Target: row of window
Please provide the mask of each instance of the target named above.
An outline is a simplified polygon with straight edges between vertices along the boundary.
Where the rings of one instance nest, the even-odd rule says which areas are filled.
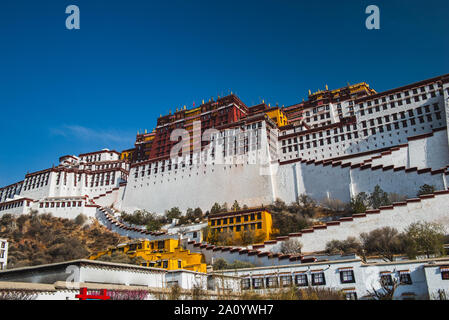
[[[252,230],[261,230],[262,228],[262,223],[260,222],[256,223],[255,223],[239,225],[224,227],[216,227],[211,229],[218,232],[220,233],[223,232],[236,232]]]
[[[24,183],[23,190],[28,190],[37,188],[42,187],[45,185],[48,185],[50,173],[47,173],[43,174],[35,175],[33,176],[25,179]]]
[[[365,128],[367,127],[367,124],[374,126],[375,125],[375,121],[377,121],[377,124],[382,124],[384,120],[385,122],[386,123],[392,121],[397,121],[400,116],[400,119],[406,119],[406,114],[407,112],[409,118],[411,118],[415,116],[414,110],[416,112],[418,116],[423,114],[424,113],[431,113],[430,106],[425,106],[423,107],[419,107],[413,110],[413,109],[408,110],[397,113],[394,113],[390,115],[386,115],[382,117],[378,117],[375,119],[373,119],[361,121],[362,127]],[[439,112],[440,108],[438,104],[434,104],[433,107],[433,111],[435,111],[440,120],[441,118],[441,113]],[[424,111],[423,113],[423,109],[424,107]]]
[[[101,160],[101,154],[95,154],[97,155],[92,155],[84,157],[81,158],[82,161],[89,162],[97,162]]]
[[[6,201],[6,199],[10,199],[14,197],[15,194],[20,194],[22,187],[21,183],[20,185],[14,185],[14,187],[10,187],[6,189],[1,189],[0,196],[0,202]]]
[[[121,167],[121,162],[117,162],[116,163],[112,163],[97,165],[95,166],[94,164],[93,166],[91,165],[86,166],[86,169],[89,170],[101,170],[108,169],[117,168]]]
[[[385,96],[383,98],[372,101],[368,101],[365,105],[369,107],[373,106],[373,108],[368,108],[367,113],[372,114],[374,110],[379,113],[381,106],[383,110],[388,110],[387,100]],[[408,104],[412,103],[412,97],[407,98],[409,94],[408,90],[405,94],[405,100],[400,99],[402,98],[401,92],[395,95],[390,95],[389,104],[391,108],[395,108],[397,104],[397,106],[401,106],[405,103]],[[428,95],[427,95],[425,90],[421,89],[421,93],[422,94],[418,95],[418,90],[413,89],[413,94],[417,94],[413,98],[415,102],[423,101],[428,99]],[[364,116],[366,112],[364,109],[365,103],[359,104],[360,112],[361,116]],[[331,114],[328,112],[320,115],[320,120],[329,119]],[[348,110],[350,111],[350,115],[353,116],[354,114],[354,109],[351,105],[352,105],[352,101],[350,101]],[[318,121],[318,115],[316,115],[318,112],[317,108],[314,108],[313,113],[315,114],[313,120],[314,121]],[[339,115],[342,115],[341,104],[337,104],[337,111]],[[436,98],[436,93],[434,90],[429,92],[431,98]],[[305,112],[306,117],[310,117],[310,110]],[[305,122],[310,122],[312,118],[305,118]],[[329,105],[326,105],[324,110],[330,110]],[[383,102],[382,106],[378,105]]]
[[[352,142],[348,140],[348,148],[350,149],[345,149],[346,147],[345,143],[335,145],[328,147],[330,153],[334,147],[336,152],[335,156],[345,155],[350,154],[377,149],[379,145],[380,146],[384,147],[397,145],[407,141],[403,136],[408,136],[408,130],[404,128],[404,132],[400,132],[399,130],[395,131],[396,137],[392,137],[392,132],[387,135],[381,135],[379,138],[379,143],[375,143],[373,147],[368,144],[361,148],[355,146],[360,144],[356,141]],[[325,150],[322,148],[320,149],[311,149],[315,154],[311,156],[311,151],[305,152],[299,152],[293,156],[297,157],[306,157],[309,159],[319,160],[324,159],[328,157],[332,158],[333,154],[332,153],[324,154]],[[413,132],[427,132],[435,127],[433,123],[432,123],[428,125],[427,130],[425,125],[419,126],[421,127],[415,126],[413,128]],[[378,136],[369,136],[367,129],[363,132],[366,138],[365,141],[369,139],[376,141]],[[443,125],[441,121],[438,124],[439,128]],[[283,155],[283,160],[287,160],[287,156]],[[379,134],[384,129],[378,128]],[[290,152],[289,158],[292,159],[293,155]],[[370,131],[374,134],[376,133],[375,129]],[[387,141],[388,137],[390,137],[391,141]],[[341,146],[341,154],[338,150]],[[351,147],[354,143],[354,149]],[[394,127],[399,128],[399,125]]]
[[[152,148],[154,148],[156,157],[167,156],[170,151],[173,144],[178,142],[169,141],[170,135],[169,137],[168,133],[162,135],[160,140],[156,141],[156,142]],[[238,129],[234,130],[224,130],[220,132],[218,137],[223,137],[235,135],[237,133],[242,131]],[[262,128],[262,122],[258,122],[247,126],[248,130],[250,125],[252,129],[258,129]],[[215,126],[219,126],[227,123],[229,121],[223,121],[220,123],[216,123]],[[216,138],[218,138],[214,135],[210,137],[212,141]],[[257,136],[257,130],[256,133]]]
[[[425,116],[427,117],[421,116],[420,115],[417,119],[413,118],[406,120],[398,121],[393,123],[389,123],[385,125],[385,127],[381,125],[376,128],[371,128],[370,130],[366,129],[363,130],[363,135],[366,136],[371,135],[375,135],[376,133],[377,132],[382,133],[386,131],[390,131],[393,129],[397,130],[401,128],[407,128],[410,124],[410,126],[414,126],[418,124],[416,123],[422,124],[426,122],[430,123],[434,121],[434,120],[431,114],[429,114]],[[441,115],[438,111],[435,116],[436,120],[442,120]],[[441,122],[440,125],[442,125]]]
[[[282,140],[282,146],[291,145],[289,144],[300,142],[312,140],[318,138],[316,137],[323,138],[325,134],[328,138],[332,135],[336,135],[337,134],[346,132],[349,133],[354,131],[357,130],[357,126],[358,125],[355,124],[351,125],[347,125],[345,126],[343,125],[338,128],[331,129],[325,130],[310,134],[302,135],[301,136]]]
[[[258,289],[267,288],[288,287],[293,284],[299,287],[305,287],[310,285],[314,286],[327,284],[324,272],[312,272],[310,282],[307,273],[302,273],[291,275],[269,276],[262,277],[246,278],[242,280],[242,289]],[[353,270],[339,270],[340,282],[342,284],[354,283],[356,282]],[[392,286],[394,283],[393,274],[389,272],[382,272],[380,275],[380,281],[383,286]],[[409,271],[399,271],[399,284],[404,285],[411,285],[413,282]],[[441,271],[442,280],[449,280],[449,268],[443,268]]]
[[[150,261],[142,263],[141,262],[141,266],[148,267],[155,267],[167,269],[168,267],[168,260],[159,260],[155,261]],[[178,269],[181,269],[182,267],[182,260],[178,260],[177,263]]]
[[[90,187],[95,187],[107,185],[113,185],[115,181],[115,171],[110,173],[94,174],[91,178],[87,174],[86,176],[85,183],[85,187],[89,187],[89,179],[90,181]],[[81,181],[81,174],[79,175],[75,174],[74,179],[74,186],[77,186],[77,182]],[[67,185],[67,175],[68,174],[64,173],[63,182],[63,186]],[[60,184],[61,177],[61,173],[58,173],[58,175],[56,181],[56,185]]]
[[[35,183],[29,184],[24,186],[23,189],[24,191],[33,189],[41,187],[48,185],[48,178],[47,180]]]
[[[373,110],[374,108],[375,112],[379,112],[381,107],[382,107],[382,110],[386,110],[388,109],[388,105],[386,104],[381,105],[383,106],[377,106],[370,108],[367,109],[368,114],[372,114],[374,112]],[[402,100],[398,100],[400,101],[390,103],[390,108],[395,108],[397,103],[397,106],[401,106],[404,104]],[[364,109],[360,109],[360,115],[363,116],[367,113],[366,112]],[[420,97],[418,96],[417,95],[414,99],[414,102],[418,102],[420,101]],[[405,101],[405,104],[409,104],[411,103],[411,99],[409,98],[408,97]],[[422,100],[423,101],[427,100],[427,96],[425,95],[421,96]],[[432,97],[435,97],[435,94],[433,94]]]
[[[42,208],[53,208],[75,207],[81,207],[83,202],[81,201],[69,201],[65,202],[64,201],[60,202],[50,202],[40,203],[39,207]]]
[[[377,121],[377,124],[383,124],[383,121],[387,122],[394,121],[398,121],[398,114],[401,119],[406,119],[406,113],[407,112],[403,111],[398,113],[394,113],[390,115],[387,115],[373,119],[361,121],[362,128],[366,128],[368,124],[375,127],[375,121]],[[307,141],[311,139],[322,138],[324,135],[324,131],[321,131],[317,133],[303,135],[298,137],[282,140],[282,147],[293,143]],[[423,108],[425,113],[431,113],[430,106],[427,106],[415,108],[415,112],[419,115],[423,115]],[[346,125],[346,131],[349,133],[354,130],[357,130],[357,126],[358,125],[354,124],[351,131],[351,125]],[[333,134],[343,133],[345,125],[340,127],[333,130]],[[441,112],[435,112],[435,117],[438,121],[442,119]],[[415,117],[414,110],[407,110],[409,117]],[[436,102],[433,106],[433,110],[436,111],[440,110],[439,106]],[[432,121],[432,115],[427,115],[427,121]],[[424,115],[419,118],[420,123],[424,123]],[[326,130],[326,136],[331,136],[331,130]],[[414,125],[414,120],[412,120],[410,124]],[[356,138],[358,137],[354,131],[354,134]],[[350,139],[350,135],[348,135],[348,139]]]
[[[300,273],[292,275],[291,274],[283,275],[263,276],[241,279],[242,290],[255,289],[289,287],[293,285],[300,287],[317,286],[326,285],[326,278],[323,271],[312,271],[310,277],[305,273]],[[356,281],[353,270],[351,269],[343,269],[339,271],[340,281],[341,284],[355,283]],[[399,271],[399,276],[398,280],[400,285],[412,285],[413,283],[410,273],[407,269],[406,271]],[[393,286],[394,282],[392,273],[388,272],[382,272],[380,275],[380,281],[383,286]],[[449,268],[441,268],[441,276],[442,280],[449,280]]]
[[[287,275],[271,276],[248,278],[242,279],[242,290],[255,289],[270,288],[289,287],[293,285],[300,287],[306,287],[310,285],[315,286],[326,285],[326,278],[324,272],[319,271],[317,272],[312,272],[310,277],[305,273],[301,273],[293,275]],[[340,282],[343,284],[351,283],[355,283],[355,279],[353,270],[341,270],[340,273]]]
[[[0,211],[8,210],[11,209],[21,207],[25,205],[25,201],[16,201],[14,202],[0,205]],[[26,201],[26,205],[29,206],[30,204],[30,202],[28,201]]]
[[[259,212],[257,213],[253,213],[239,216],[226,218],[218,219],[211,219],[211,226],[215,226],[238,223],[251,221],[258,220],[262,219],[262,214],[263,213]]]
[[[432,114],[428,114],[425,116],[419,116],[416,120],[415,118],[411,118],[407,120],[398,121],[393,123],[389,123],[373,128],[367,129],[363,129],[362,132],[363,136],[375,135],[377,133],[382,133],[394,130],[398,130],[401,128],[408,128],[409,125],[414,127],[417,123],[422,124],[426,122],[430,123],[434,121]],[[325,139],[322,139],[290,146],[282,148],[282,153],[286,153],[294,151],[302,150],[306,149],[315,148],[319,146],[324,146],[325,144],[329,144],[341,142],[346,140],[357,139],[359,136],[357,132],[343,134],[332,137],[333,139],[329,137]],[[441,112],[437,112],[435,115],[435,120],[442,120]]]
[[[406,100],[411,98],[406,98],[409,97],[414,96],[414,98],[418,97],[419,100],[420,95],[423,100],[427,98],[427,94],[430,94],[431,97],[435,97],[437,88],[436,84],[432,84],[428,86],[428,93],[424,86],[418,89],[418,88],[401,92],[395,94],[391,94],[388,96],[389,100],[388,102],[397,101],[401,101],[397,99],[405,98]],[[384,97],[372,100],[367,101],[365,105],[369,107],[373,105],[377,105],[381,103],[387,103],[387,96]],[[360,103],[358,107],[362,108],[365,106],[364,103]]]

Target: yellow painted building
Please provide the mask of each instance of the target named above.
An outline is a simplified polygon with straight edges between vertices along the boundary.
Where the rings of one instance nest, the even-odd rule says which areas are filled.
[[[199,272],[206,272],[206,266],[204,256],[200,253],[191,253],[190,250],[186,250],[179,246],[179,240],[173,239],[166,239],[162,240],[142,240],[119,245],[116,247],[96,253],[88,258],[92,260],[95,260],[106,254],[110,255],[117,252],[125,253],[131,258],[140,257],[146,261],[140,265],[150,267],[163,268],[169,270],[173,270],[184,269]]]
[[[126,160],[131,162],[133,159],[133,155],[135,151],[135,149],[130,149],[122,151],[120,156],[120,160]]]
[[[232,233],[233,239],[237,240],[241,239],[242,235],[245,231],[253,231],[260,242],[269,240],[273,232],[272,219],[271,213],[265,208],[250,208],[245,210],[233,211],[212,215],[208,219],[209,233],[208,238],[213,234],[227,232]]]
[[[266,113],[271,120],[272,120],[280,127],[288,125],[288,121],[287,117],[284,113],[279,107],[275,107],[268,110]]]

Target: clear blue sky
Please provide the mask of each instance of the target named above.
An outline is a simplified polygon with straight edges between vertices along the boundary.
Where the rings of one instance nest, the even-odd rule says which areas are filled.
[[[0,187],[23,179],[25,173],[51,167],[61,155],[82,153],[104,148],[120,150],[132,147],[137,130],[154,128],[158,116],[176,108],[233,91],[248,105],[258,103],[263,98],[267,102],[291,105],[307,97],[308,89],[316,90],[328,84],[331,89],[366,80],[377,92],[449,72],[449,0],[369,1],[348,0],[334,1],[283,1],[251,0],[167,1],[29,0],[1,0],[0,5],[0,149]],[[381,30],[371,31],[365,28],[365,8],[371,4],[379,5],[381,12]],[[65,29],[65,7],[71,4],[79,5],[81,13],[81,30]]]

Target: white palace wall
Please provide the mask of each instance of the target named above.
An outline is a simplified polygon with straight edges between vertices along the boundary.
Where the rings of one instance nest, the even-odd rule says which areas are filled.
[[[419,173],[416,171],[407,172],[406,170],[399,170],[395,171],[394,169],[385,170],[381,168],[375,170],[369,169],[363,169],[358,168],[351,170],[352,187],[353,195],[355,195],[362,192],[369,193],[373,191],[376,185],[379,185],[384,191],[398,194],[409,198],[415,196],[419,190],[420,186],[426,184],[435,186],[436,190],[444,190],[443,174],[433,174],[429,172],[425,173]]]
[[[415,197],[421,185],[425,184],[434,185],[436,190],[443,190],[447,189],[446,177],[443,170],[436,170],[447,166],[449,159],[449,150],[446,130],[438,130],[418,139],[411,139],[408,146],[403,146],[383,155],[366,158],[360,163],[361,158],[351,159],[326,163],[304,160],[280,165],[275,179],[276,183],[276,196],[288,203],[295,201],[300,194],[306,194],[318,201],[328,198],[337,199],[348,203],[352,197],[362,192],[371,193],[377,184],[385,191],[409,197]]]
[[[279,252],[281,247],[282,242],[291,238],[297,239],[303,245],[302,252],[316,252],[325,250],[326,243],[332,240],[345,240],[349,237],[357,237],[364,232],[369,232],[377,228],[386,227],[396,228],[400,232],[411,224],[419,221],[441,223],[449,232],[449,208],[446,203],[449,203],[449,191],[440,191],[432,195],[428,195],[398,203],[391,206],[383,207],[377,210],[370,210],[363,214],[356,214],[351,217],[346,217],[334,222],[330,222],[325,225],[316,226],[291,235],[287,237],[282,237],[276,241],[269,241],[265,244],[257,247],[257,250],[264,252]]]
[[[408,167],[428,168],[437,169],[447,166],[449,157],[449,148],[447,130],[439,130],[433,132],[432,135],[422,139],[409,139],[408,146]]]
[[[385,166],[395,165],[393,166],[398,167],[404,166],[409,167],[408,164],[408,146],[402,146],[404,147],[399,147],[385,153],[381,153],[379,156],[370,158],[372,160],[368,162],[372,164],[372,166],[382,165]]]
[[[324,251],[327,242],[333,240],[345,240],[349,237],[357,237],[364,232],[369,232],[377,228],[388,227],[396,228],[401,232],[412,223],[422,221],[441,223],[449,230],[449,209],[446,205],[449,200],[449,195],[445,195],[437,197],[423,200],[420,202],[410,202],[403,206],[398,206],[393,209],[387,209],[383,210],[379,213],[367,214],[366,217],[354,218],[350,221],[340,222],[340,225],[329,226],[325,229],[315,229],[313,233],[305,233],[298,239],[303,245],[304,252]]]
[[[222,204],[226,201],[230,207],[235,200],[250,206],[257,206],[261,204],[270,204],[273,200],[272,182],[270,175],[261,175],[259,164],[224,164],[207,165],[201,164],[183,168],[170,172],[160,173],[135,179],[131,173],[126,188],[123,201],[122,209],[131,212],[139,208],[146,208],[151,211],[161,213],[173,207],[179,207],[183,212],[188,208],[200,207],[204,210],[210,209],[215,202]]]

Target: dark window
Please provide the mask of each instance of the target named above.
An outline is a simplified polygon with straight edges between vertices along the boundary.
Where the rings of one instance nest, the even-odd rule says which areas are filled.
[[[380,280],[382,285],[385,286],[389,286],[393,285],[393,282],[391,274],[382,274]]]
[[[411,285],[412,283],[412,282],[411,278],[410,273],[406,272],[400,272],[400,284]]]
[[[269,288],[276,288],[278,285],[278,278],[276,277],[270,277],[266,278],[266,287]]]
[[[348,300],[357,300],[357,296],[356,292],[349,292],[345,294],[345,299]]]
[[[340,272],[340,277],[341,283],[355,283],[354,273],[353,270],[343,270],[341,271]]]
[[[312,285],[326,285],[325,278],[324,272],[319,272],[315,273],[312,273]]]
[[[308,282],[307,275],[305,274],[299,274],[295,276],[295,284],[298,286],[308,286]]]
[[[289,275],[285,275],[287,276],[280,276],[281,286],[284,287],[290,287],[292,283],[292,277]]]
[[[254,278],[252,279],[253,283],[253,287],[254,289],[258,289],[263,288],[263,278]]]
[[[449,280],[449,268],[443,268],[445,269],[441,269],[441,274],[442,280]]]
[[[242,279],[241,285],[242,283],[242,289],[247,290],[245,289],[250,289],[251,285],[251,279],[247,278],[249,279]]]

